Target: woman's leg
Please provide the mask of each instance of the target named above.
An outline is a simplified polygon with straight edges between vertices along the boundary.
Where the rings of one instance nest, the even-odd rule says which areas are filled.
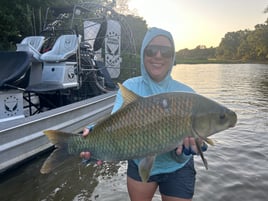
[[[192,160],[191,158],[185,165],[184,167],[172,173],[162,174],[161,175],[162,179],[158,180],[159,190],[161,194],[162,198],[162,201],[191,201],[194,194],[195,180],[196,171],[195,171],[193,158]]]
[[[156,182],[146,182],[148,183],[137,181],[129,177],[127,177],[127,185],[128,191],[131,201],[151,201],[158,186]]]
[[[134,161],[130,160],[128,161],[127,178],[127,185],[128,191],[131,201],[151,201],[158,186],[158,185],[156,182],[148,180],[150,181],[147,182],[142,182],[140,176],[139,177],[138,167],[135,163]]]

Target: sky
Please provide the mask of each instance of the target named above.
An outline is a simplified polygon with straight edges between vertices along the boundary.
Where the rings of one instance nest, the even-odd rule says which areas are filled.
[[[268,0],[129,0],[129,9],[136,9],[139,15],[145,19],[149,27],[154,27],[154,26],[165,29],[171,32],[174,38],[176,50],[185,49],[183,48],[193,49],[200,45],[204,45],[207,47],[217,47],[226,33],[231,32],[248,29],[253,31],[256,24],[264,24],[268,17],[268,13],[263,12],[268,5]]]

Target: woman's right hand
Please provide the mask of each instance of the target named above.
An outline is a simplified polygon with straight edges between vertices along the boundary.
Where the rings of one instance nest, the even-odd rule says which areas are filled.
[[[81,152],[80,155],[80,157],[84,159],[85,160],[89,160],[91,156],[90,152]],[[90,131],[88,128],[84,128],[83,131],[82,135],[83,137],[87,137],[89,135]]]
[[[91,154],[90,152],[86,151],[85,152],[81,152],[80,155],[81,158],[86,161],[90,160]],[[93,128],[93,127],[90,129],[88,128],[84,128],[83,131],[82,135],[84,138],[88,136],[90,133],[91,129],[94,129]],[[100,160],[99,159],[96,163],[97,165],[101,165],[103,162]]]

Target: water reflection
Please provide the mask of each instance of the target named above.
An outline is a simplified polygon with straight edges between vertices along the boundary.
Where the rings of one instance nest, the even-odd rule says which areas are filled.
[[[197,92],[221,102],[237,112],[238,118],[238,125],[233,129],[222,132],[212,137],[217,141],[216,146],[210,148],[206,154],[209,165],[209,171],[203,170],[200,165],[196,166],[198,172],[196,190],[194,200],[224,200],[266,200],[267,196],[266,188],[268,188],[268,174],[267,176],[268,162],[267,157],[268,149],[264,142],[268,141],[267,130],[268,114],[267,89],[268,65],[257,65],[251,64],[235,65],[227,64],[225,65],[181,65],[176,67],[173,76],[177,79],[188,84],[194,88]],[[201,163],[198,157],[196,163]],[[206,77],[206,82],[202,80]]]

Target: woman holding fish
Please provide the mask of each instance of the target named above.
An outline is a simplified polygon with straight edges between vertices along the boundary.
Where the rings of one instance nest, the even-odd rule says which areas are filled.
[[[163,201],[191,201],[194,193],[195,179],[195,172],[193,159],[192,155],[198,153],[198,148],[194,137],[186,137],[183,141],[175,150],[153,157],[147,157],[143,159],[128,160],[127,180],[127,184],[129,195],[132,201],[151,201],[158,186]],[[172,79],[171,73],[175,58],[175,49],[172,35],[167,31],[157,28],[149,29],[144,38],[141,49],[141,76],[132,78],[125,81],[123,84],[126,88],[141,96],[148,96],[168,92],[178,91],[189,92],[194,92],[194,90],[188,86]],[[121,91],[119,90],[112,113],[121,108],[124,102]],[[147,182],[142,182],[141,173],[141,166],[146,169],[148,167],[150,170],[149,178]],[[90,159],[90,152],[81,152],[81,158]],[[87,136],[90,132],[87,127],[82,135]],[[206,151],[207,145],[203,142],[202,151]],[[202,140],[200,140],[200,144],[202,144]]]

